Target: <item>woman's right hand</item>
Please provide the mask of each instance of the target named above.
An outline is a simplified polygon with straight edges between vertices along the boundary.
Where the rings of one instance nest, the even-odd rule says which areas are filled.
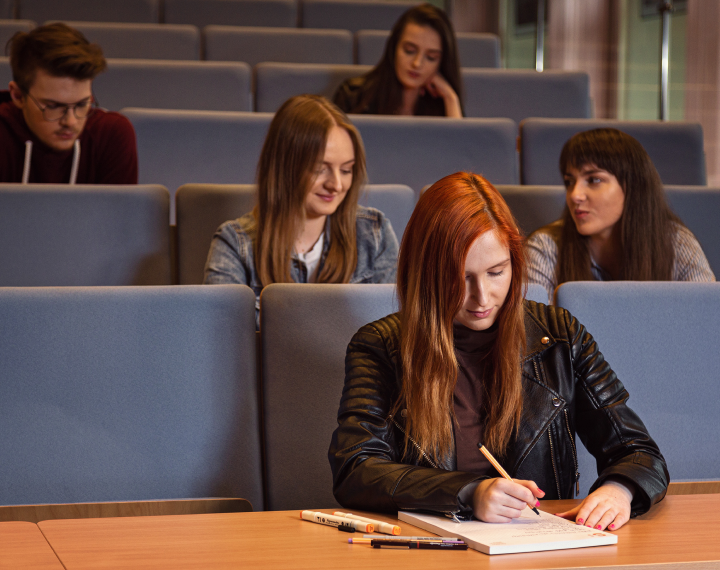
[[[510,522],[513,518],[518,518],[528,504],[538,506],[537,499],[542,497],[545,493],[539,489],[533,481],[523,480],[509,481],[503,478],[494,478],[482,481],[475,490],[473,497],[473,513],[476,518],[485,522],[496,523]]]

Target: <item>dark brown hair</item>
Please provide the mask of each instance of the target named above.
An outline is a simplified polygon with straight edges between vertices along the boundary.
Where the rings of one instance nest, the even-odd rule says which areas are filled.
[[[441,39],[442,51],[441,61],[438,70],[458,95],[461,111],[463,107],[463,98],[458,53],[455,35],[452,24],[444,11],[428,3],[408,9],[396,22],[386,43],[382,58],[376,67],[366,74],[367,91],[356,109],[350,109],[351,113],[362,112],[372,105],[377,104],[377,114],[395,114],[402,103],[402,86],[396,75],[395,68],[396,51],[403,32],[408,23],[414,23],[420,26],[429,27],[438,33]],[[427,95],[421,98],[428,108],[426,114],[442,116],[446,114],[443,100]]]
[[[54,23],[34,28],[29,32],[16,32],[6,44],[6,53],[9,53],[13,79],[22,91],[27,93],[34,82],[36,71],[40,69],[55,77],[70,77],[77,80],[91,80],[106,69],[106,61],[99,45],[90,43],[80,32],[62,23]]]
[[[673,242],[673,223],[682,224],[667,203],[663,186],[658,173],[646,151],[636,139],[621,131],[611,128],[601,128],[578,133],[566,142],[560,155],[560,170],[564,177],[570,167],[580,170],[587,165],[593,165],[615,176],[624,193],[624,208],[619,223],[621,280],[671,280],[675,254]],[[559,257],[557,269],[557,282],[593,280],[587,236],[579,235],[567,205],[562,216],[563,222],[559,240]]]
[[[501,457],[519,424],[522,408],[521,363],[525,348],[524,307],[525,256],[522,236],[507,205],[499,193],[487,180],[475,174],[460,172],[441,179],[423,193],[405,230],[399,254],[397,285],[400,303],[402,379],[400,397],[394,408],[394,414],[402,405],[407,408],[406,454],[409,450],[408,440],[411,436],[425,453],[437,459],[447,456],[453,441],[453,395],[457,379],[458,366],[454,351],[453,319],[464,303],[465,293],[464,267],[467,255],[474,241],[483,233],[491,231],[509,248],[512,276],[510,289],[498,316],[498,336],[492,351],[484,404],[485,423],[484,444]]]
[[[258,165],[258,204],[253,212],[258,227],[255,248],[255,264],[262,285],[291,282],[290,271],[291,256],[298,231],[305,215],[304,202],[313,180],[313,173],[325,150],[329,131],[334,125],[344,129],[352,140],[355,161],[352,170],[352,183],[344,199],[330,218],[330,249],[317,277],[317,283],[348,283],[357,264],[356,215],[359,192],[366,179],[365,156],[362,140],[359,133],[342,111],[324,97],[313,95],[300,95],[287,100],[276,113],[270,125],[262,150]]]

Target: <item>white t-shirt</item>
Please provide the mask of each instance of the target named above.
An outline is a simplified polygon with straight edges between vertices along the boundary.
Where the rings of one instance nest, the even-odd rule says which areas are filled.
[[[316,282],[318,266],[322,255],[324,240],[324,231],[311,249],[304,253],[295,253],[294,257],[305,264],[307,268],[308,283],[312,283]]]

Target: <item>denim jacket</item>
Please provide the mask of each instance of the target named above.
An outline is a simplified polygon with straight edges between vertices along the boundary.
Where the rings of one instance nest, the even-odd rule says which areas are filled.
[[[257,233],[256,221],[251,212],[238,219],[223,223],[213,237],[205,267],[204,284],[246,284],[254,290],[256,297],[256,316],[259,309],[259,299],[262,288],[254,261],[254,244]],[[349,283],[395,283],[397,267],[398,242],[389,220],[377,209],[357,206],[356,222],[357,265]],[[306,265],[298,259],[292,259],[290,273],[292,280],[297,283],[308,283],[308,273]],[[330,217],[326,220],[324,244],[320,264],[320,269],[326,258],[330,243]]]

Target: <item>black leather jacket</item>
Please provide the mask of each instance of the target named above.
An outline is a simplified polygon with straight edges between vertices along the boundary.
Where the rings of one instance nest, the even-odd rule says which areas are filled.
[[[597,461],[599,475],[591,489],[591,493],[609,477],[630,480],[636,487],[630,516],[642,514],[665,495],[669,477],[664,459],[639,417],[626,404],[629,395],[598,349],[592,337],[578,321],[563,309],[525,301],[525,320],[527,348],[523,366],[524,404],[520,428],[501,462],[512,478],[533,480],[546,492],[545,499],[572,498],[577,480],[576,432]],[[334,432],[329,451],[335,497],[344,507],[385,512],[418,509],[440,512],[469,514],[471,507],[460,500],[459,495],[465,486],[482,478],[474,474],[456,471],[454,453],[434,469],[426,457],[403,456],[404,422],[402,414],[390,419],[390,411],[399,394],[401,372],[399,356],[400,321],[396,313],[361,328],[349,344],[346,357],[346,377],[338,415],[339,426]]]

